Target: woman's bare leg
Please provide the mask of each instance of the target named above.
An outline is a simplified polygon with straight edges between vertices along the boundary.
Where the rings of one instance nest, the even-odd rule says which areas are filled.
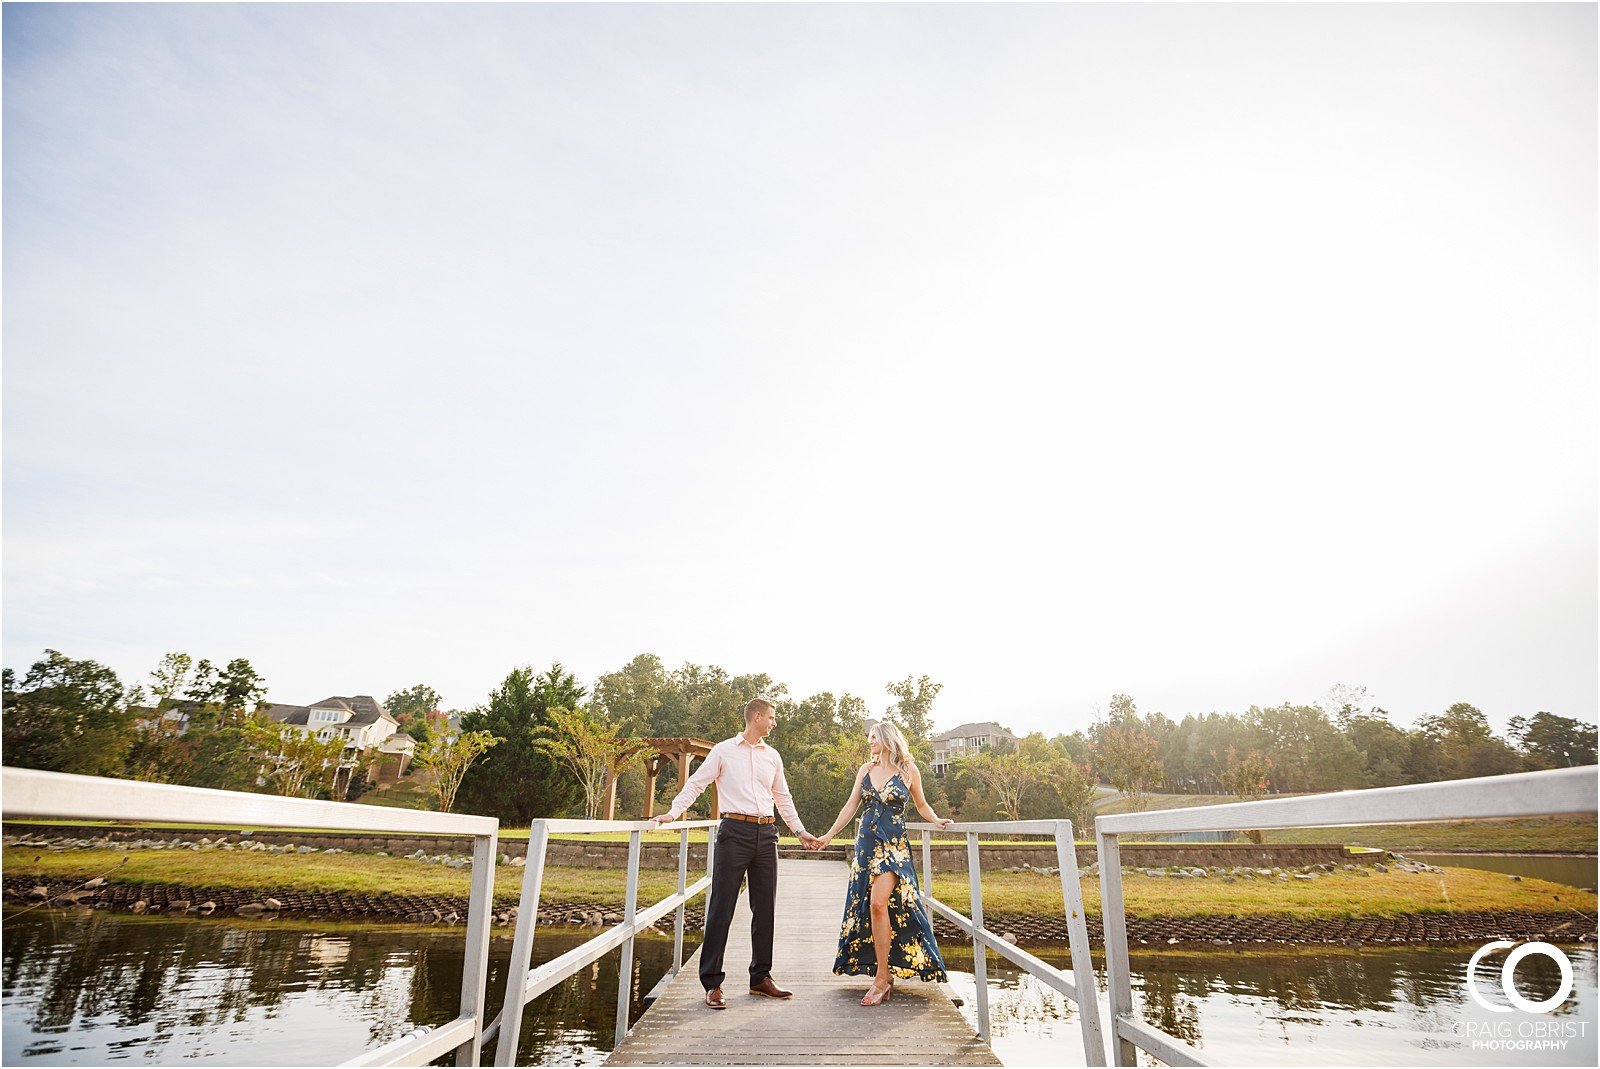
[[[870,908],[877,972],[874,984],[869,994],[886,989],[893,983],[889,965],[892,936],[888,907],[897,882],[897,876],[893,873],[882,873],[871,881]]]

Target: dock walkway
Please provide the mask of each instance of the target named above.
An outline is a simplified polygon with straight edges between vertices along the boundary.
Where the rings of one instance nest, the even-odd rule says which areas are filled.
[[[899,980],[893,999],[877,1007],[861,1007],[858,1002],[870,979],[832,975],[848,868],[838,861],[780,860],[773,976],[779,985],[795,992],[792,1000],[779,1001],[747,994],[747,970],[750,954],[749,911],[746,897],[741,894],[724,958],[726,1011],[704,1007],[697,950],[609,1058],[607,1065],[785,1065],[882,1064],[940,1066],[1001,1064],[986,1043],[980,1041],[941,985]]]

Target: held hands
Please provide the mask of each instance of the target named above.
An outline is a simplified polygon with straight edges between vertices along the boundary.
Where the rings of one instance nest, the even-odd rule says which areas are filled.
[[[825,848],[831,841],[831,836],[818,837],[807,834],[801,836],[802,841],[807,849],[819,851]]]

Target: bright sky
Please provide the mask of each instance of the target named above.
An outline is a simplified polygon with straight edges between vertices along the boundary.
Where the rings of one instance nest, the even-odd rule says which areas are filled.
[[[1115,691],[1172,715],[1317,699],[1334,683],[1361,684],[1402,723],[1465,699],[1496,721],[1540,711],[1597,716],[1597,12],[1592,5],[557,7],[7,5],[4,11],[4,664],[23,670],[49,646],[141,679],[166,650],[251,659],[281,702],[431,683],[456,707],[476,705],[513,665],[561,660],[587,682],[643,651],[782,679],[794,695],[850,690],[881,709],[887,680],[924,672],[943,684],[938,723],[995,718],[1019,731],[1082,728]]]

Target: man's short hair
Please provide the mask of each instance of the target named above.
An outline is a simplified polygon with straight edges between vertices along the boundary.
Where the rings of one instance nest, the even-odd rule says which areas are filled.
[[[773,703],[763,698],[752,698],[743,708],[744,717],[746,724],[756,715],[761,712],[771,712],[776,710]]]

